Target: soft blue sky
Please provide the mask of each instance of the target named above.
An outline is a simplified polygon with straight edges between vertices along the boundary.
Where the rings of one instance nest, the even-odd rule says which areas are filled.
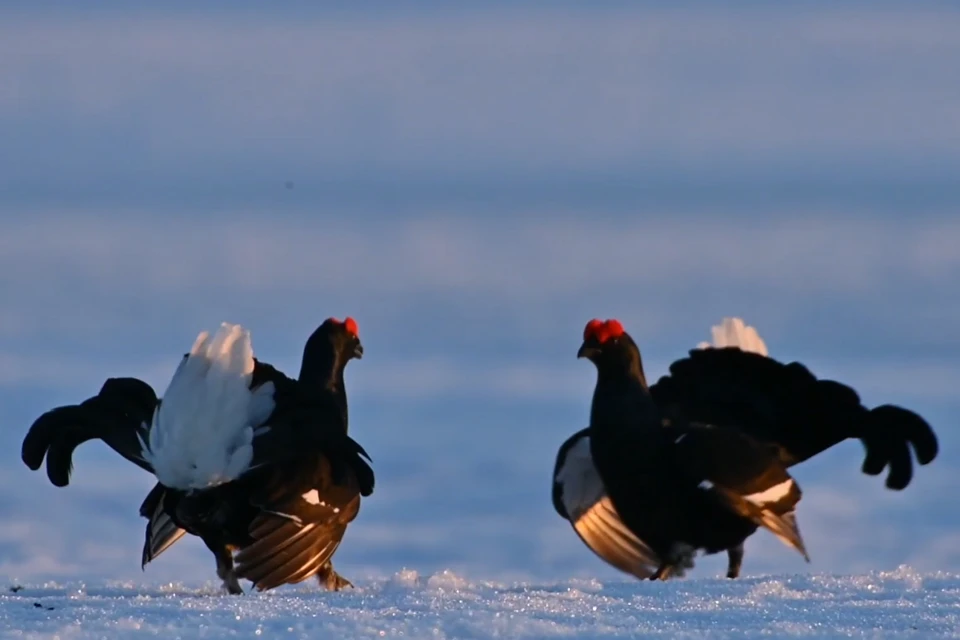
[[[953,429],[960,385],[960,85],[952,80],[960,60],[960,9],[946,3],[777,3],[701,4],[613,3],[600,10],[536,2],[517,8],[494,2],[438,10],[435,2],[385,10],[315,9],[299,2],[271,11],[247,2],[237,7],[100,3],[86,13],[57,4],[0,5],[0,440],[9,454],[0,469],[0,574],[25,581],[58,578],[212,580],[213,564],[199,540],[181,542],[141,575],[138,566],[143,524],[135,512],[151,478],[96,444],[81,450],[72,486],[58,490],[19,462],[19,444],[31,420],[50,407],[83,399],[109,375],[141,375],[161,389],[198,331],[227,319],[251,327],[258,355],[293,373],[306,335],[327,315],[357,317],[367,354],[348,370],[352,430],[374,457],[379,482],[337,557],[350,577],[452,568],[487,578],[616,576],[589,553],[549,504],[550,472],[558,444],[585,421],[594,372],[574,357],[583,323],[593,316],[619,317],[640,343],[652,378],[701,340],[724,315],[740,315],[758,328],[773,354],[853,384],[870,403],[901,402],[928,417],[941,435],[942,456],[899,495],[859,473],[861,446],[851,442],[795,470],[806,492],[799,520],[814,562],[809,567],[762,533],[749,546],[745,572],[882,570],[906,562],[923,569],[960,571],[960,514],[947,497],[956,493],[960,442]],[[723,561],[709,560],[697,575],[716,575]]]

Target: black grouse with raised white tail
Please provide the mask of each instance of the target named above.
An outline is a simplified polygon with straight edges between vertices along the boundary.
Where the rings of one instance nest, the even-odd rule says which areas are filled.
[[[710,423],[723,431],[736,430],[774,452],[784,467],[800,462],[848,438],[860,438],[867,451],[863,471],[874,476],[889,466],[888,487],[902,490],[912,477],[912,446],[921,465],[931,462],[937,455],[937,439],[927,423],[913,412],[888,405],[868,411],[851,388],[832,381],[818,380],[798,363],[784,365],[765,356],[766,349],[756,332],[733,319],[714,329],[715,344],[721,348],[698,350],[671,366],[671,373],[648,389],[637,346],[616,321],[588,323],[582,351],[589,352],[597,341],[610,342],[630,364],[630,393],[602,393],[600,365],[592,410],[616,414],[640,414],[651,424],[651,404],[671,428],[690,422]],[[588,547],[614,567],[643,579],[654,575],[661,564],[647,539],[637,534],[617,508],[612,493],[601,478],[592,451],[591,428],[577,432],[561,445],[554,468],[553,503],[558,513],[570,522]],[[742,544],[729,547],[728,577],[738,576],[744,550]],[[678,557],[677,575],[693,564],[691,557]],[[780,504],[773,510],[781,515],[786,505]],[[763,499],[774,497],[774,485]]]
[[[356,517],[361,497],[372,493],[374,477],[362,448],[346,434],[347,411],[343,372],[349,359],[363,355],[355,322],[349,317],[344,323],[331,318],[322,324],[306,343],[299,380],[290,379],[270,365],[254,360],[247,332],[227,324],[211,339],[203,333],[178,369],[163,401],[139,402],[135,411],[120,412],[122,394],[86,404],[116,406],[94,419],[89,411],[51,412],[36,422],[24,443],[24,461],[36,470],[42,463],[44,449],[67,454],[47,458],[49,477],[68,480],[72,448],[84,440],[100,437],[121,454],[156,474],[160,481],[141,506],[141,514],[149,518],[144,549],[144,565],[176,541],[185,530],[201,537],[217,558],[217,570],[229,592],[241,593],[238,578],[250,579],[261,591],[316,576],[329,589],[350,584],[334,572],[330,560],[349,522]],[[140,434],[140,448],[132,444],[129,433]],[[233,550],[239,550],[234,568]]]

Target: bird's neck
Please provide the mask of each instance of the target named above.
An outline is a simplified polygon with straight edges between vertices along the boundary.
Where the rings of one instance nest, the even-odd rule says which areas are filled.
[[[345,431],[348,426],[348,407],[344,379],[344,372],[347,360],[335,353],[323,353],[314,358],[304,357],[298,378],[300,383],[307,389],[318,390],[332,398],[340,409]]]
[[[598,376],[591,407],[590,424],[592,429],[599,432],[620,430],[661,424],[659,411],[652,397],[640,364],[636,361],[629,361],[619,366],[598,368]]]

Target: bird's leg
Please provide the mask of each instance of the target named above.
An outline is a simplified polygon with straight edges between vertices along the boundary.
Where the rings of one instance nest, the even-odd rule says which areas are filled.
[[[662,557],[662,561],[658,569],[649,579],[652,580],[666,580],[672,576],[683,577],[688,569],[692,569],[694,565],[694,558],[696,554],[696,549],[688,544],[683,542],[676,542],[671,547],[668,553]]]
[[[337,573],[332,566],[332,562],[328,561],[319,570],[316,575],[320,585],[331,591],[339,591],[346,587],[354,588],[354,586],[351,582]]]
[[[739,576],[744,556],[744,547],[742,543],[735,547],[728,549],[728,563],[727,578],[734,579]]]
[[[235,573],[233,557],[231,548],[225,544],[212,542],[204,539],[204,542],[214,555],[216,560],[216,568],[218,577],[222,580],[222,587],[229,595],[238,595],[243,594],[243,590]]]

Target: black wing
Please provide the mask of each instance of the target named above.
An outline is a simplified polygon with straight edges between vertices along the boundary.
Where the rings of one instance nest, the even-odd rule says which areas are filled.
[[[781,449],[782,460],[789,465],[801,462],[848,438],[859,438],[867,451],[862,469],[865,474],[878,475],[888,466],[887,487],[898,490],[907,487],[913,474],[912,448],[921,466],[930,463],[938,453],[937,438],[928,423],[916,413],[893,405],[884,405],[871,410],[864,406],[853,388],[831,380],[818,380],[800,363],[785,364],[768,357],[734,348],[711,348],[691,351],[689,357],[673,362],[669,373],[651,387],[650,392],[666,417],[739,429],[759,440],[777,444]]]
[[[787,471],[774,447],[756,441],[737,430],[700,425],[691,425],[683,428],[664,429],[662,434],[673,440],[672,453],[669,457],[677,466],[689,487],[695,486],[702,492],[721,503],[732,512],[770,530],[787,545],[794,548],[809,560],[794,514],[795,508],[802,495],[800,488]]]
[[[774,446],[757,442],[738,430],[691,425],[641,428],[591,434],[591,449],[594,461],[617,512],[633,533],[661,557],[672,555],[677,544],[683,543],[695,549],[717,551],[739,546],[759,525],[771,529],[786,543],[805,554],[793,515],[793,509],[800,496],[799,490],[785,469]]]
[[[302,581],[317,573],[330,559],[340,544],[348,523],[357,516],[361,496],[372,495],[375,479],[367,452],[347,434],[342,411],[331,394],[317,394],[297,383],[282,381],[277,390],[275,411],[268,421],[269,432],[256,438],[254,449],[254,468],[247,482],[258,489],[250,495],[250,502],[261,511],[247,530],[254,541],[240,550],[235,559],[237,576],[253,581],[259,591]]]
[[[150,423],[157,401],[156,394],[148,384],[135,378],[111,378],[106,381],[98,394],[77,405],[59,407],[44,414],[32,424],[22,444],[22,459],[29,468],[36,471],[47,459],[47,474],[53,484],[60,487],[68,485],[71,472],[73,451],[81,444],[92,439],[100,439],[122,456],[149,472],[154,471],[143,458],[138,433],[143,423]]]
[[[348,460],[356,464],[355,471],[365,491],[372,492],[373,482],[372,471],[356,454],[369,458],[363,448],[347,436],[346,416],[336,397],[329,393],[317,393],[316,389],[308,387],[282,373],[271,365],[256,360],[251,388],[271,381],[274,385],[274,410],[262,426],[255,431],[254,453],[250,468],[255,469],[285,461],[292,461],[302,457],[304,451],[327,451],[334,460]],[[342,467],[337,465],[337,477],[342,478]]]
[[[660,564],[660,560],[647,544],[634,534],[623,521],[608,495],[590,454],[589,428],[576,433],[561,446],[555,466],[553,477],[553,497],[554,507],[561,516],[568,520],[584,544],[603,560],[620,570],[641,579],[649,578]]]
[[[368,453],[347,434],[342,422],[340,408],[329,398],[308,396],[289,404],[279,404],[260,435],[255,435],[253,460],[250,466],[252,472],[278,464],[293,463],[304,457],[304,452],[322,452],[330,461],[335,482],[348,482],[348,472],[357,481],[362,496],[369,496],[373,491],[375,480]]]
[[[337,480],[331,456],[319,455],[312,460],[305,461],[298,472],[286,467],[279,467],[272,473],[264,488],[250,500],[261,510],[248,529],[253,542],[243,547],[235,557],[237,576],[252,581],[258,590],[267,590],[286,584],[298,583],[314,575],[330,560],[340,544],[347,526],[359,512],[361,489],[357,477],[348,471],[347,477]]]

